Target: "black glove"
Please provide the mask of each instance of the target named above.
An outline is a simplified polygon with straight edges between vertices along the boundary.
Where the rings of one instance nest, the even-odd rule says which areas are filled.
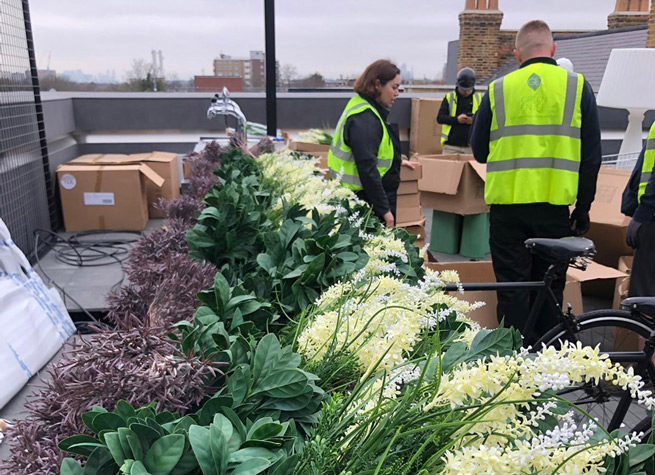
[[[629,224],[626,235],[626,241],[629,246],[635,249],[639,247],[638,231],[643,224],[632,219]]]
[[[590,225],[590,221],[589,212],[582,210],[578,208],[575,208],[570,217],[570,225],[572,229],[574,236],[581,236],[585,234],[589,229]]]

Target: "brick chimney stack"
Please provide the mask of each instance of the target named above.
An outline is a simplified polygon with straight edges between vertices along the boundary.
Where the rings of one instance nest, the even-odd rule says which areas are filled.
[[[608,16],[608,29],[614,29],[635,26],[646,25],[649,20],[649,0],[617,0],[614,12]]]
[[[648,32],[647,47],[655,48],[655,0],[651,0],[651,7],[648,25]]]
[[[498,0],[466,0],[465,9],[459,15],[460,30],[458,64],[458,70],[468,66],[474,69],[479,80],[488,77],[498,66],[501,41],[500,29],[502,22],[503,14],[499,9]]]

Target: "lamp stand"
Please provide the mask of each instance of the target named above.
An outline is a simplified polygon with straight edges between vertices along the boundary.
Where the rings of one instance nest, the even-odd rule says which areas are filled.
[[[646,109],[628,109],[629,113],[628,126],[625,133],[623,141],[621,145],[619,155],[637,153],[641,151],[643,144],[642,130],[644,117],[645,115]]]

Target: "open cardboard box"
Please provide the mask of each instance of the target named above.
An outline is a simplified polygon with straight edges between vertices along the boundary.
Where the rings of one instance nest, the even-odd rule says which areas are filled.
[[[146,182],[146,191],[148,206],[148,214],[150,218],[163,218],[164,214],[161,210],[155,207],[160,198],[171,200],[178,199],[180,195],[180,183],[178,157],[176,153],[156,152],[128,155],[120,154],[91,154],[83,155],[71,161],[68,165],[95,166],[111,166],[145,164],[164,180],[163,185],[157,186],[151,181]]]
[[[463,215],[474,215],[488,212],[489,208],[484,199],[484,191],[486,176],[486,165],[476,162],[472,156],[466,155],[421,155],[417,158],[422,165],[423,171],[422,177],[419,181],[419,189],[421,193],[421,205],[426,208]]]
[[[623,192],[628,182],[631,172],[626,170],[619,170],[602,167],[598,176],[596,196],[590,211],[591,226],[589,232],[584,236],[595,242],[597,252],[594,260],[606,266],[617,267],[620,256],[633,255],[633,249],[626,244],[626,232],[630,219],[620,212]]]
[[[412,98],[410,130],[410,152],[421,154],[438,154],[442,152],[441,139],[441,135],[442,127],[436,120],[443,99],[423,98]]]
[[[594,283],[605,281],[614,284],[617,279],[622,279],[626,274],[599,264],[591,262],[586,271],[570,268],[567,274],[567,281],[564,293],[564,308],[570,303],[574,314],[579,315],[583,313],[583,303],[582,298],[583,288]],[[477,262],[465,262],[443,263],[427,262],[425,267],[435,271],[454,270],[458,272],[461,283],[492,282],[496,281],[491,261],[479,261]],[[472,312],[469,316],[486,328],[496,328],[498,324],[496,312],[497,302],[497,296],[495,291],[485,291],[477,292],[467,291],[463,294],[457,294],[457,298],[470,302],[481,301],[486,302],[485,306]],[[605,296],[609,298],[611,294]]]
[[[409,194],[419,194],[418,181],[406,181],[399,183],[399,187],[397,192],[399,196]]]
[[[93,165],[89,164],[75,165],[62,165],[58,167],[57,172],[63,211],[66,232],[111,229],[137,231],[143,230],[148,222],[147,181],[152,182],[154,186],[161,187],[164,183],[164,179],[143,162],[129,165]]]
[[[326,144],[318,144],[306,142],[296,141],[290,139],[287,147],[291,150],[301,152],[323,152],[327,153],[330,149],[330,145]]]
[[[400,178],[401,182],[412,182],[420,180],[422,176],[422,165],[414,160],[412,160],[415,164],[415,169],[410,169],[409,167],[403,166],[400,167]]]
[[[406,227],[408,223],[411,223],[424,220],[425,219],[420,206],[416,207],[397,207],[396,212],[396,219],[398,227]]]
[[[613,304],[613,309],[622,309],[621,303],[624,299],[628,298],[628,294],[630,282],[630,275],[633,264],[633,256],[623,256],[619,258],[618,266],[618,270],[627,276],[623,278],[617,279],[615,289]]]

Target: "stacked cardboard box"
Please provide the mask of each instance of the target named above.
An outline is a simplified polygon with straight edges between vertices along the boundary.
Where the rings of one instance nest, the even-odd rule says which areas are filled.
[[[414,234],[420,234],[425,240],[425,228],[424,230],[425,219],[422,212],[418,183],[422,176],[422,167],[420,163],[415,162],[416,166],[413,170],[405,166],[401,166],[400,173],[400,183],[398,191],[396,211],[396,225],[407,229]],[[417,245],[422,244],[417,241]]]
[[[410,133],[410,153],[423,155],[438,154],[442,152],[441,139],[441,125],[436,120],[438,112],[442,102],[442,99],[412,98]]]
[[[148,211],[150,218],[164,218],[163,212],[156,206],[160,199],[171,200],[180,198],[180,182],[178,157],[176,153],[158,152],[152,152],[150,153],[128,155],[131,162],[144,163],[156,172],[160,176],[164,179],[164,184],[160,187],[155,186],[151,181],[146,184],[147,188]]]
[[[626,244],[626,233],[630,218],[621,213],[622,194],[628,182],[631,172],[626,170],[619,170],[602,167],[598,176],[596,196],[590,211],[591,224],[589,232],[584,236],[595,242],[597,253],[594,260],[604,265],[617,268],[620,257],[633,255],[633,249]]]
[[[147,198],[148,182],[159,189],[166,181],[145,163],[134,162],[130,163],[129,157],[122,155],[97,155],[82,157],[78,161],[58,167],[57,172],[66,232],[109,229],[140,231],[144,229],[148,220],[148,202]]]

